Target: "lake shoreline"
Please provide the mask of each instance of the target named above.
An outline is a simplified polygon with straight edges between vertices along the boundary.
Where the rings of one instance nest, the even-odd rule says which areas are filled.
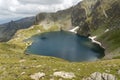
[[[102,45],[102,43],[96,40],[94,40],[98,37],[96,36],[88,36],[89,40],[90,38],[92,42],[98,44],[103,48],[105,49]],[[77,32],[77,31],[79,28],[79,26],[78,26],[70,30],[67,31],[77,34],[78,36],[79,34]],[[86,37],[86,36],[85,35],[85,37]]]

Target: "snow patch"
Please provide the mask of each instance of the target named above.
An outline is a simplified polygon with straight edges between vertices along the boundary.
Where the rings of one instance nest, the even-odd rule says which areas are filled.
[[[105,33],[109,31],[111,30],[107,29],[104,31]]]
[[[77,33],[77,31],[79,28],[79,26],[76,27],[72,29],[68,31],[71,31],[69,32]]]
[[[97,36],[93,36],[93,37],[90,36],[89,38],[91,39],[93,43],[96,43],[100,45],[101,46],[103,45],[99,42],[94,39],[98,37]]]

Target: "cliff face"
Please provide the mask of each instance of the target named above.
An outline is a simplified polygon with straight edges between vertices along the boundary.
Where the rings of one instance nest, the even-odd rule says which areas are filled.
[[[77,5],[73,8],[72,17],[72,25],[74,26],[78,26],[81,28],[78,31],[79,34],[84,35],[91,34],[96,30],[104,26],[104,28],[119,28],[120,18],[120,1],[118,0],[108,0],[110,1],[106,0],[83,0],[82,2]]]
[[[34,22],[35,18],[33,17],[27,17],[29,18],[24,18],[20,20],[16,21],[11,21],[11,22],[0,25],[0,42],[5,42],[11,39],[14,34],[15,34],[17,30],[22,29],[28,28],[29,27],[34,24]]]

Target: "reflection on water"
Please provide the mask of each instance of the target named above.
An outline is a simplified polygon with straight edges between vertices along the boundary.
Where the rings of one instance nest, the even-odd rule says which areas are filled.
[[[34,36],[31,38],[33,41],[32,45],[27,48],[26,52],[28,53],[39,54],[37,55],[51,56],[55,57],[62,58],[69,61],[76,61],[74,62],[81,61],[93,61],[103,57],[104,55],[104,49],[97,44],[93,43],[92,43],[90,39],[86,37],[77,35],[73,33],[64,31],[57,31],[55,32],[50,32],[41,34]]]

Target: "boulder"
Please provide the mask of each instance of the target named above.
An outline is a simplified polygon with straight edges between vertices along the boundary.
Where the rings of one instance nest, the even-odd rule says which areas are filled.
[[[39,73],[36,73],[32,75],[30,75],[31,79],[35,80],[39,80],[46,75],[44,74],[46,73],[37,72]]]
[[[82,79],[84,80],[117,80],[117,79],[114,75],[106,73],[94,72],[96,73],[93,73],[89,76],[91,77],[85,78]]]
[[[58,71],[60,72],[55,72],[54,71],[53,76],[60,77],[66,79],[71,79],[75,77],[74,73],[70,72]]]

